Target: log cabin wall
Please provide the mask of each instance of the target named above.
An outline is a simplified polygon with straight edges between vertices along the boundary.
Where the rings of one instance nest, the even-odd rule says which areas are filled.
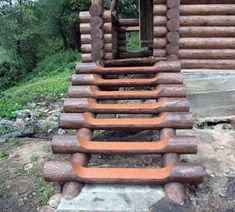
[[[181,0],[178,8],[180,13],[179,22],[180,26],[178,30],[179,34],[179,48],[177,56],[181,61],[182,67],[186,69],[199,68],[224,69],[235,69],[235,0]],[[169,37],[169,26],[178,26],[175,24],[166,25],[169,20],[169,8],[167,5],[168,0],[153,0],[154,6],[154,51],[154,56],[168,56]],[[177,49],[171,48],[171,51],[177,52]],[[168,1],[172,3],[177,1]],[[170,14],[177,15],[175,10],[175,14]]]
[[[113,28],[113,17],[110,10],[105,10],[101,18],[102,22],[100,23],[100,19],[95,17],[95,19],[93,16],[93,21],[92,21],[90,13],[88,11],[80,12],[80,22],[81,42],[81,46],[82,62],[85,63],[95,61],[92,57],[92,49],[96,49],[98,51],[102,52],[101,55],[102,56],[100,59],[108,60],[109,59],[113,59],[116,53],[117,45],[115,45],[115,40],[114,42],[113,33],[114,35],[115,31]],[[92,38],[92,35],[91,31],[96,29],[97,28],[93,25],[99,26],[100,25],[100,30],[99,28],[100,35],[98,35],[99,40],[98,42],[96,38]],[[99,43],[102,42],[101,44]]]

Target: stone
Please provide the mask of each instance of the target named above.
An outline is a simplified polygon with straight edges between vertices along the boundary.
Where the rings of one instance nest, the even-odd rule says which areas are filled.
[[[0,144],[3,143],[4,143],[8,140],[6,138],[2,137],[0,137]]]
[[[13,111],[13,115],[17,118],[24,119],[30,117],[31,117],[31,111],[29,110],[18,110],[14,112]]]
[[[46,206],[42,208],[41,207],[40,212],[55,212],[55,209],[54,209],[49,206]]]
[[[26,163],[23,168],[26,172],[27,171],[33,168],[33,163]]]
[[[61,200],[61,193],[58,193],[54,195],[49,199],[48,204],[49,206],[55,209],[57,208]]]
[[[172,201],[165,199],[167,198],[162,198],[162,199],[150,207],[150,210],[154,212],[192,212],[192,210],[191,209],[184,206],[178,204]]]

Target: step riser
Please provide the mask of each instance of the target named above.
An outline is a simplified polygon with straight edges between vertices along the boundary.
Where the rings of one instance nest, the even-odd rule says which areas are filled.
[[[44,176],[47,181],[55,181],[63,183],[72,181],[76,182],[91,183],[145,183],[164,184],[168,182],[172,182],[191,183],[201,183],[203,180],[204,172],[204,168],[199,164],[194,165],[190,164],[184,165],[186,164],[170,165],[162,169],[132,169],[110,168],[86,168],[79,166],[76,162],[72,163],[60,162],[47,162],[44,167]],[[55,173],[60,173],[57,175],[53,174]]]
[[[158,76],[153,78],[139,79],[108,79],[110,80],[100,78],[96,75],[90,74],[81,74],[73,75],[72,80],[72,84],[76,86],[84,85],[105,86],[120,86],[124,87],[139,86],[143,86],[152,85],[152,86],[160,84],[182,84],[183,82],[183,75],[179,73],[171,73],[167,74],[161,73],[163,74],[158,74]]]
[[[95,88],[96,87],[82,86],[76,86],[70,87],[69,92],[69,97],[72,98],[93,98],[97,99],[106,100],[111,99],[109,100],[124,99],[154,99],[164,97],[172,97],[176,98],[179,97],[183,98],[187,96],[185,86],[169,86],[165,85],[167,86],[159,86],[158,89],[151,91],[100,91]]]
[[[192,114],[188,113],[174,113],[164,114],[158,118],[152,118],[146,119],[148,118],[118,119],[94,119],[88,115],[78,114],[63,114],[60,119],[60,127],[67,129],[75,129],[86,128],[90,129],[117,130],[124,130],[128,129],[141,130],[155,130],[165,128],[186,129],[190,129],[193,125],[192,118]]]
[[[148,66],[142,67],[138,66],[134,67],[114,67],[116,68],[111,67],[107,67],[105,68],[95,64],[96,63],[92,63],[78,64],[76,67],[76,73],[79,74],[127,74],[147,74],[151,73],[155,74],[161,72],[180,72],[181,70],[181,65],[179,61],[163,61],[157,63],[153,66]]]
[[[64,111],[68,113],[78,113],[89,112],[97,114],[99,113],[102,114],[155,114],[163,112],[189,112],[189,104],[188,100],[183,98],[177,99],[165,99],[159,100],[159,102],[155,104],[122,104],[124,105],[116,104],[100,104],[95,101],[96,100],[90,99],[84,99],[74,98],[72,99],[65,99],[64,106]]]
[[[111,142],[107,141],[105,142],[84,140],[83,138],[78,139],[76,136],[55,136],[52,141],[52,147],[53,153],[60,154],[86,153],[95,154],[121,154],[125,153],[132,154],[157,154],[170,153],[191,154],[195,154],[197,151],[197,145],[195,137],[187,137],[179,136],[164,140],[152,142],[128,142],[124,141],[120,142]]]

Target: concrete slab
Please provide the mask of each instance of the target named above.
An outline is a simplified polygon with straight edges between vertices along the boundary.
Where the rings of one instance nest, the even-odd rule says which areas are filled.
[[[193,113],[195,117],[211,117],[230,116],[235,115],[235,71],[217,70],[208,70],[182,70],[184,75],[184,82],[186,85],[188,92],[189,99],[190,103],[190,109]]]
[[[163,187],[155,185],[119,185],[107,184],[105,185],[86,185],[79,196],[73,200],[69,201],[64,199],[62,199],[58,208],[56,212],[86,212],[90,211],[94,212],[97,211],[102,212],[100,211],[112,212],[116,211],[127,212],[145,212],[149,211],[149,207],[164,197]]]

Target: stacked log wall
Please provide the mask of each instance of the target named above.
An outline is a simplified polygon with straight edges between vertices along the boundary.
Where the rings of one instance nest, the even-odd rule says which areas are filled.
[[[179,35],[179,44],[178,56],[182,64],[182,68],[198,68],[229,69],[234,69],[235,67],[235,0],[180,0],[181,3],[178,8],[179,12],[179,26],[178,31]],[[154,6],[153,10],[154,18],[154,56],[167,56],[169,49],[169,27],[178,27],[178,24],[174,23],[168,23],[171,16],[178,16],[178,13],[176,9],[172,10],[170,14],[167,5],[167,0],[153,0]],[[175,38],[178,38],[178,37],[175,33]],[[174,52],[177,49],[173,49]]]

